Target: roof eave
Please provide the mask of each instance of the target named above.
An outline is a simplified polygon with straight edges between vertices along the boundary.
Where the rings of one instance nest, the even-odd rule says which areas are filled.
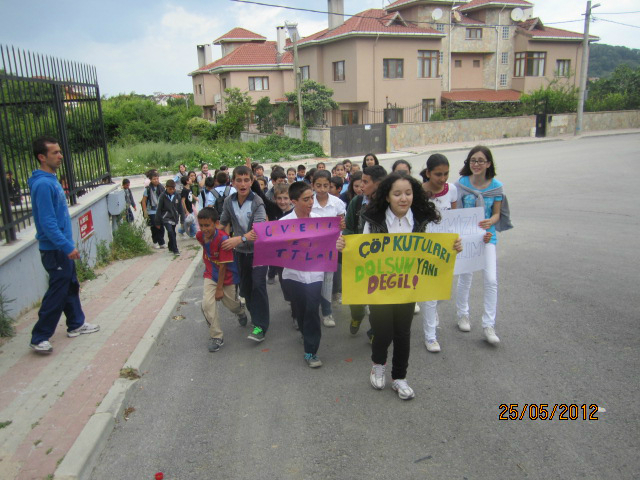
[[[421,33],[416,32],[412,33],[388,32],[349,32],[347,33],[338,35],[324,39],[311,40],[298,44],[298,48],[301,48],[326,43],[330,43],[335,41],[342,40],[348,37],[360,37],[365,36],[369,37],[380,36],[403,37],[424,37],[443,38],[447,35],[443,33],[433,33],[429,32]],[[293,47],[287,47],[288,50]]]
[[[200,71],[199,73],[217,74],[224,73],[230,71],[248,71],[257,70],[280,71],[289,70],[293,69],[293,63],[283,63],[278,65],[270,64],[242,65],[225,65],[211,68],[205,71]]]

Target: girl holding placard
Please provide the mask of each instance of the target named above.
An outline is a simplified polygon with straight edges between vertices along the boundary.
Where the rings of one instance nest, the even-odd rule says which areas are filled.
[[[374,233],[402,233],[425,232],[429,223],[439,221],[439,215],[433,203],[428,201],[427,197],[419,182],[413,178],[402,173],[392,173],[381,182],[368,207],[361,214],[365,221],[363,234]],[[393,343],[392,376],[392,389],[397,392],[401,399],[408,400],[414,398],[415,394],[406,379],[410,349],[410,334],[415,302],[413,303],[382,305],[370,305],[370,321],[375,333],[372,343],[372,358],[373,364],[370,376],[371,385],[378,390],[385,388],[385,371],[389,346]],[[339,251],[344,250],[345,242],[343,237],[339,237],[336,245]],[[459,238],[453,245],[453,249],[459,252],[463,249]]]
[[[495,178],[496,172],[495,163],[491,152],[486,146],[475,146],[469,153],[460,172],[461,178],[456,184],[458,191],[457,201],[459,208],[483,207],[485,212],[485,219],[479,222],[479,226],[493,235],[485,247],[484,288],[484,311],[482,317],[482,324],[484,336],[487,342],[493,345],[499,344],[500,340],[495,331],[495,323],[497,308],[497,291],[496,230],[500,231],[512,228],[507,201],[503,191],[503,184]],[[470,332],[469,309],[468,299],[472,281],[472,273],[459,275],[456,297],[457,323],[460,330],[464,332]]]

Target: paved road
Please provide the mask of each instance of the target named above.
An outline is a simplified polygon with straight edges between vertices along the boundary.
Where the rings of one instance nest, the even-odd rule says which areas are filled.
[[[219,353],[207,353],[207,329],[199,310],[202,288],[199,269],[179,311],[165,330],[160,348],[129,404],[135,411],[118,423],[91,479],[150,478],[161,470],[167,480],[214,478],[276,478],[280,479],[487,478],[636,478],[640,477],[639,362],[638,217],[637,171],[640,164],[640,134],[495,148],[498,177],[505,183],[516,228],[500,236],[498,247],[500,288],[497,330],[502,342],[496,349],[482,341],[477,308],[481,293],[479,277],[472,288],[472,331],[465,335],[454,328],[452,301],[441,304],[439,338],[444,352],[433,355],[424,350],[420,321],[415,317],[408,377],[418,396],[411,402],[401,402],[390,389],[379,392],[369,386],[370,350],[363,332],[353,338],[348,332],[348,308],[336,309],[337,328],[325,329],[319,354],[325,365],[314,371],[304,365],[301,346],[276,285],[270,287],[272,327],[264,344],[257,345],[246,340],[247,330],[236,325],[228,313],[224,313],[225,345]],[[597,420],[534,420],[498,421],[499,404],[598,404]],[[458,171],[466,152],[448,152],[449,159]],[[413,160],[416,168],[424,166],[424,158]]]

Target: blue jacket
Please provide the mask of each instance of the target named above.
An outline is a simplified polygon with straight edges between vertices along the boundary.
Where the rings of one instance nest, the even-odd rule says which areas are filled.
[[[67,255],[75,249],[71,224],[65,193],[56,176],[41,170],[34,170],[28,182],[30,188],[34,220],[37,232],[36,237],[40,244],[40,250],[61,250]]]

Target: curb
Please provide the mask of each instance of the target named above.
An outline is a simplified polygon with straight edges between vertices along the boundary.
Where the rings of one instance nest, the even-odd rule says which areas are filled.
[[[101,403],[89,420],[55,472],[53,480],[81,480],[88,479],[115,425],[116,419],[121,415],[137,381],[117,378]],[[130,368],[139,375],[143,372],[156,348],[158,338],[162,332],[173,310],[179,302],[201,260],[201,256],[196,254],[162,308],[158,313],[145,334],[122,368]]]

